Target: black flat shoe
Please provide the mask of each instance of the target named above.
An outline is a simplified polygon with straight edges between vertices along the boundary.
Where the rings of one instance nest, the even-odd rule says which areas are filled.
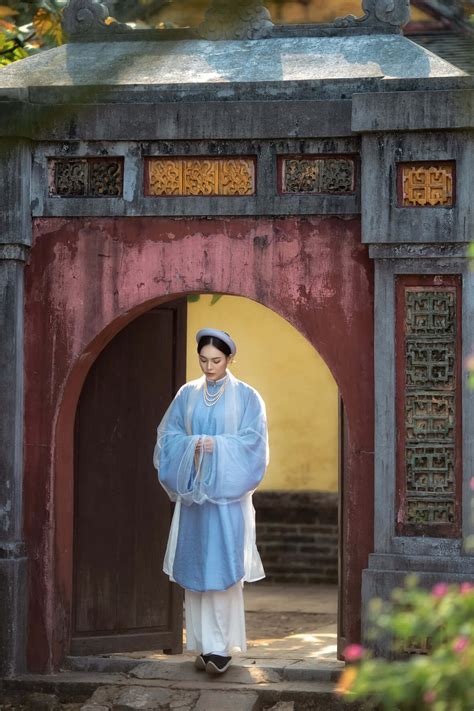
[[[210,655],[206,655],[208,659],[205,669],[207,673],[212,674],[221,674],[225,672],[229,667],[231,662],[232,657],[226,657],[218,655],[212,654]]]
[[[204,671],[211,655],[207,655],[201,654],[196,657],[194,664],[196,669]]]

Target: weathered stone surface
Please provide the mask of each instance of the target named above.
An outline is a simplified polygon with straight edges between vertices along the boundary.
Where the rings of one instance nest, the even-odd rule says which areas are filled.
[[[403,96],[403,100],[398,92],[367,93],[355,96],[353,101],[352,118],[352,124],[355,131],[367,132],[394,131],[406,131],[423,128],[428,130],[468,128],[473,126],[474,118],[474,93],[471,87],[463,90],[423,91],[406,92]]]
[[[193,662],[183,662],[179,665],[173,664],[169,664],[163,661],[140,663],[128,672],[129,676],[140,679],[156,679],[178,681],[187,681],[195,679],[201,676],[194,666]]]
[[[99,707],[124,711],[136,709],[144,709],[170,711],[190,711],[198,698],[198,692],[179,691],[153,687],[147,687],[133,686],[129,687],[103,686],[96,690],[88,703],[91,711]]]
[[[350,37],[306,37],[256,40],[251,43],[251,49],[246,41],[226,41],[216,42],[201,40],[174,42],[97,42],[65,45],[13,64],[3,70],[0,79],[0,87],[89,85],[93,76],[95,85],[144,85],[201,84],[319,80],[355,78],[462,76],[462,71],[399,35],[358,35]]]
[[[86,672],[90,671],[103,672],[113,672],[126,673],[137,666],[137,660],[133,658],[127,658],[113,655],[109,657],[93,656],[76,656],[66,657],[63,668],[78,671],[82,671]]]
[[[27,572],[25,552],[22,541],[23,407],[23,271],[22,254],[5,254],[5,247],[0,246],[0,327],[2,335],[0,342],[0,400],[2,404],[2,416],[0,420],[0,642],[0,677],[11,676],[25,670]],[[10,247],[22,251],[17,244]],[[6,171],[10,167],[7,160]]]
[[[376,244],[399,243],[400,241],[425,244],[440,244],[470,242],[474,225],[474,209],[471,198],[473,187],[472,167],[474,151],[474,143],[471,136],[445,131],[425,132],[422,137],[412,132],[363,135],[362,143],[363,159],[361,172],[362,188],[362,218],[364,225],[363,242]],[[399,205],[397,194],[397,164],[401,162],[431,160],[434,155],[438,161],[450,160],[456,162],[456,188],[454,205],[450,207],[403,207]],[[404,104],[403,99],[399,97],[399,103]]]
[[[257,707],[258,695],[255,693],[239,693],[223,691],[203,691],[193,711],[254,711]]]
[[[292,701],[280,701],[269,709],[267,710],[270,711],[295,711],[295,703]]]
[[[172,215],[181,217],[185,215],[272,214],[333,214],[356,215],[360,210],[360,197],[358,181],[355,193],[343,195],[281,195],[277,189],[277,156],[295,154],[301,152],[301,142],[293,138],[281,141],[271,140],[227,141],[225,147],[226,156],[259,155],[259,168],[256,173],[256,195],[234,197],[222,196],[218,199],[189,196],[185,197],[171,196],[160,198],[145,196],[143,188],[143,160],[149,154],[185,157],[189,156],[200,157],[213,154],[218,146],[217,141],[187,142],[172,141],[146,142],[83,141],[71,143],[49,143],[37,145],[34,151],[31,195],[33,216],[57,216],[70,217],[78,214],[125,216],[142,215]],[[69,198],[65,200],[49,195],[47,164],[48,158],[62,159],[66,155],[76,158],[86,156],[123,156],[125,163],[123,197],[108,197],[106,201],[93,198]],[[304,146],[307,154],[356,154],[360,149],[359,137],[305,139]],[[324,112],[320,101],[305,109],[316,125]],[[334,101],[328,108],[333,126],[341,126],[334,112]],[[296,115],[296,108],[292,107],[291,120],[300,122],[302,132],[308,130]],[[239,108],[239,114],[228,125],[229,130],[238,130],[236,123],[243,114]],[[180,130],[181,125],[175,104],[173,110],[176,128],[171,130]],[[199,110],[193,104],[194,126],[198,120]],[[163,130],[164,116],[160,112],[159,131]],[[272,106],[267,106],[268,115],[272,114]],[[207,117],[211,108],[207,105]],[[269,124],[268,129],[276,132]],[[300,118],[306,120],[302,112]]]
[[[31,147],[28,142],[20,140],[14,142],[10,139],[1,138],[2,132],[0,129],[0,245],[31,245],[30,183],[31,165]]]
[[[193,681],[202,681],[203,677],[201,673],[195,669],[192,662],[184,662],[180,665],[166,664],[166,662],[159,661],[139,664],[129,672],[130,676],[140,679],[155,679],[184,682]],[[225,674],[225,681],[230,683],[247,684],[273,683],[281,680],[281,676],[275,669],[258,666],[231,666]]]
[[[316,664],[304,661],[289,665],[284,668],[283,673],[284,679],[291,681],[302,681],[306,682],[313,681],[332,681],[337,680],[344,666],[343,662],[332,663],[331,665]]]

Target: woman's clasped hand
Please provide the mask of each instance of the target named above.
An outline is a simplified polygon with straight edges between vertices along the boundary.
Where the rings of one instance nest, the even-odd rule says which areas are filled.
[[[214,446],[213,438],[207,437],[205,438],[201,438],[197,441],[195,449],[196,453],[200,453],[202,451],[206,453],[210,453],[213,452]]]

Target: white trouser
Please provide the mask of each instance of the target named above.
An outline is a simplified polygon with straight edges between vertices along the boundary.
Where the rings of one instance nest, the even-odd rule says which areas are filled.
[[[231,656],[233,650],[237,648],[242,652],[246,652],[246,637],[243,592],[243,583],[240,581],[226,591],[210,591],[201,593],[185,590],[186,646],[189,651],[206,654],[217,654],[223,656]]]

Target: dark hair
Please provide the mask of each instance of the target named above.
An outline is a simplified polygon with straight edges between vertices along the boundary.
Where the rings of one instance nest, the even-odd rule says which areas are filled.
[[[208,345],[212,345],[222,352],[227,357],[231,355],[231,350],[229,346],[225,342],[218,338],[214,336],[202,336],[199,341],[197,348],[197,352],[200,353],[203,348]]]

